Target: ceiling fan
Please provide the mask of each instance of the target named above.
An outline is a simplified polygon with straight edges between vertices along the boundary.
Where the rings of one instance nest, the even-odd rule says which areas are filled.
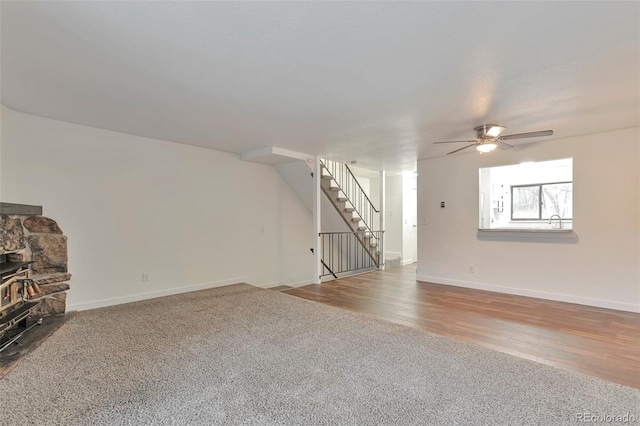
[[[477,140],[455,141],[450,141],[434,142],[434,144],[455,143],[471,143],[471,144],[447,153],[447,155],[456,153],[471,147],[475,146],[477,150],[483,153],[491,152],[497,147],[504,150],[512,148],[514,146],[504,142],[509,140],[548,136],[553,135],[553,130],[547,130],[500,136],[506,127],[493,124],[484,124],[473,129],[476,136]]]

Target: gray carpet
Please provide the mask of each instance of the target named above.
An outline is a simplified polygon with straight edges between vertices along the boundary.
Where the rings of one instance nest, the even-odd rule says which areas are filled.
[[[479,347],[283,294],[244,285],[237,285],[78,313],[0,382],[1,408],[0,423],[45,425],[246,424],[313,425],[510,424],[576,424],[576,413],[619,415],[630,413],[639,419],[640,391],[546,366]]]

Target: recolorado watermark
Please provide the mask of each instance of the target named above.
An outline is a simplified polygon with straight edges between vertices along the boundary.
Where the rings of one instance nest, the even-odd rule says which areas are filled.
[[[623,414],[609,414],[593,413],[586,412],[582,413],[577,413],[575,416],[575,420],[580,423],[607,424],[627,424],[636,423],[637,419],[635,415],[629,413]]]

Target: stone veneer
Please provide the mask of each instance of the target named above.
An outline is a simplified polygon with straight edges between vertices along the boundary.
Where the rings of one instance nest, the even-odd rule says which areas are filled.
[[[54,220],[43,216],[11,215],[0,215],[0,254],[9,253],[12,261],[35,261],[30,266],[30,277],[39,286],[41,291],[31,300],[40,300],[40,304],[32,311],[32,315],[36,317],[65,312],[66,306],[66,291],[70,288],[67,282],[71,277],[67,268],[67,238]]]

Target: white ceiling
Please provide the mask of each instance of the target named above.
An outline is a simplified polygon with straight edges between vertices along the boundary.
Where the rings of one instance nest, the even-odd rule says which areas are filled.
[[[272,146],[338,159],[374,169],[414,170],[416,159],[443,155],[457,145],[432,145],[433,141],[471,139],[473,126],[489,122],[508,126],[505,134],[550,129],[556,132],[549,140],[640,125],[640,3],[636,2],[472,2],[375,3],[345,2],[291,3],[203,2],[1,2],[1,101],[10,107],[28,113],[108,129],[239,153]]]

